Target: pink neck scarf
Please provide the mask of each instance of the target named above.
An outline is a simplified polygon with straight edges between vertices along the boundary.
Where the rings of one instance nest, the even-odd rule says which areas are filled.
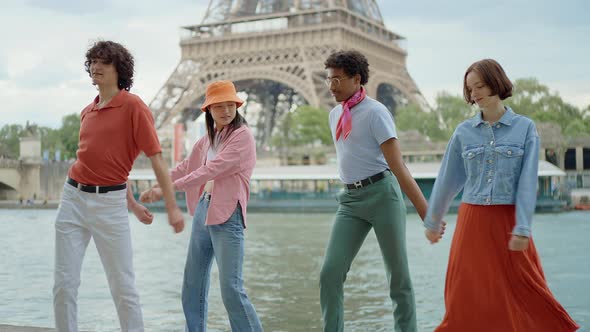
[[[365,88],[361,86],[361,89],[345,101],[341,103],[343,111],[338,121],[336,129],[336,141],[342,136],[344,141],[348,137],[351,132],[352,128],[352,118],[350,109],[361,102],[366,96],[366,92]]]

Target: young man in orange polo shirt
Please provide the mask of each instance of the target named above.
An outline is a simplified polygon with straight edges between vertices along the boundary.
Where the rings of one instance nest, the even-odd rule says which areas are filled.
[[[92,84],[98,86],[99,94],[82,112],[77,159],[69,171],[55,225],[56,234],[55,282],[53,290],[56,331],[77,331],[77,291],[80,284],[80,271],[85,251],[89,241],[93,238],[105,270],[118,315],[122,331],[144,331],[143,322],[138,293],[135,288],[130,232],[128,220],[128,208],[144,223],[149,224],[154,219],[147,209],[136,202],[126,184],[134,161],[142,150],[149,158],[158,181],[164,193],[169,223],[176,233],[182,231],[184,224],[183,216],[176,203],[167,166],[163,159],[151,112],[139,97],[128,92],[133,84],[133,57],[122,45],[109,41],[99,41],[87,51],[85,66],[92,80]]]

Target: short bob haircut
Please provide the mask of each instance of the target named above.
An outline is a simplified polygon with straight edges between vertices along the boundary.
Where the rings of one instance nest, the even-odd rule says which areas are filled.
[[[368,82],[369,76],[369,65],[365,56],[356,50],[342,50],[333,53],[327,58],[324,64],[326,69],[330,68],[335,69],[342,69],[350,78],[358,74],[360,75],[360,84],[364,85]]]
[[[130,52],[125,47],[118,43],[111,41],[97,41],[86,53],[85,70],[91,77],[90,66],[92,59],[100,59],[109,64],[113,63],[118,75],[118,88],[128,91],[130,90],[133,84],[134,66],[134,59]]]
[[[512,96],[513,85],[507,76],[505,72],[499,63],[492,59],[483,59],[472,64],[466,71],[464,77],[463,95],[466,102],[473,105],[476,102],[471,99],[471,91],[468,87],[466,81],[467,77],[470,72],[476,72],[487,86],[491,89],[493,95],[498,95],[501,100],[505,100],[507,98]]]

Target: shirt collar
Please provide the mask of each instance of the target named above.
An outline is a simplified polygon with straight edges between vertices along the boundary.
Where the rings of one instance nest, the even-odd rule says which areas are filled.
[[[105,106],[100,109],[100,110],[104,110],[110,108],[112,108],[121,107],[126,94],[128,94],[127,90],[121,89]],[[99,95],[97,95],[94,99],[92,106],[91,111],[95,111],[99,110],[97,106],[98,106],[99,100]]]
[[[501,123],[505,125],[510,126],[515,115],[514,111],[509,107],[505,105],[505,112],[502,117],[498,120],[498,123]],[[474,116],[473,121],[473,127],[476,127],[486,122],[482,119],[482,112],[480,111]]]

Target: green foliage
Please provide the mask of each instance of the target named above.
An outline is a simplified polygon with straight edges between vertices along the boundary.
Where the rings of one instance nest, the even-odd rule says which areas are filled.
[[[78,145],[80,122],[80,116],[77,114],[66,115],[62,120],[62,126],[58,129],[54,129],[46,127],[37,127],[35,124],[30,127],[35,127],[41,140],[41,151],[48,150],[52,155],[56,150],[60,150],[64,159],[75,158]],[[19,157],[20,139],[25,133],[25,127],[16,124],[6,125],[0,129],[0,155],[4,155],[10,158],[16,159]]]
[[[14,159],[18,158],[20,151],[20,137],[22,137],[23,130],[23,126],[17,124],[7,125],[9,124],[3,126],[0,130],[0,155],[3,155],[9,158],[13,158]]]
[[[328,113],[324,110],[306,105],[298,107],[294,112],[287,112],[282,118],[277,131],[272,140],[273,145],[277,147],[292,147],[322,145],[332,145],[332,139],[329,126]]]
[[[395,117],[396,125],[401,131],[416,130],[428,137],[433,141],[447,141],[451,136],[456,126],[466,119],[474,115],[475,110],[460,97],[451,95],[445,92],[436,95],[436,107],[429,112],[424,112],[417,106],[411,104],[407,106],[399,108]]]
[[[548,87],[540,83],[534,78],[525,78],[514,81],[513,97],[506,100],[506,104],[518,113],[529,117],[538,122],[549,122],[558,124],[565,135],[572,137],[582,134],[586,134],[590,133],[590,123],[588,117],[584,116],[586,112],[566,102],[556,93],[551,93]]]
[[[80,115],[75,113],[65,116],[62,120],[62,127],[58,130],[60,131],[58,135],[63,146],[62,153],[64,157],[68,159],[76,157],[76,152],[78,148],[79,135],[80,125]]]
[[[550,92],[549,88],[533,78],[517,79],[514,83],[513,96],[505,100],[505,104],[510,107],[517,113],[529,117],[538,123],[547,122],[558,124],[565,135],[571,137],[590,134],[590,105],[583,110],[581,110],[575,106],[564,101],[558,94]],[[395,119],[399,130],[417,130],[424,135],[428,136],[433,141],[447,141],[459,123],[475,115],[476,109],[465,102],[461,96],[454,96],[444,92],[437,95],[435,108],[430,112],[424,112],[414,105],[405,106],[399,109]]]

